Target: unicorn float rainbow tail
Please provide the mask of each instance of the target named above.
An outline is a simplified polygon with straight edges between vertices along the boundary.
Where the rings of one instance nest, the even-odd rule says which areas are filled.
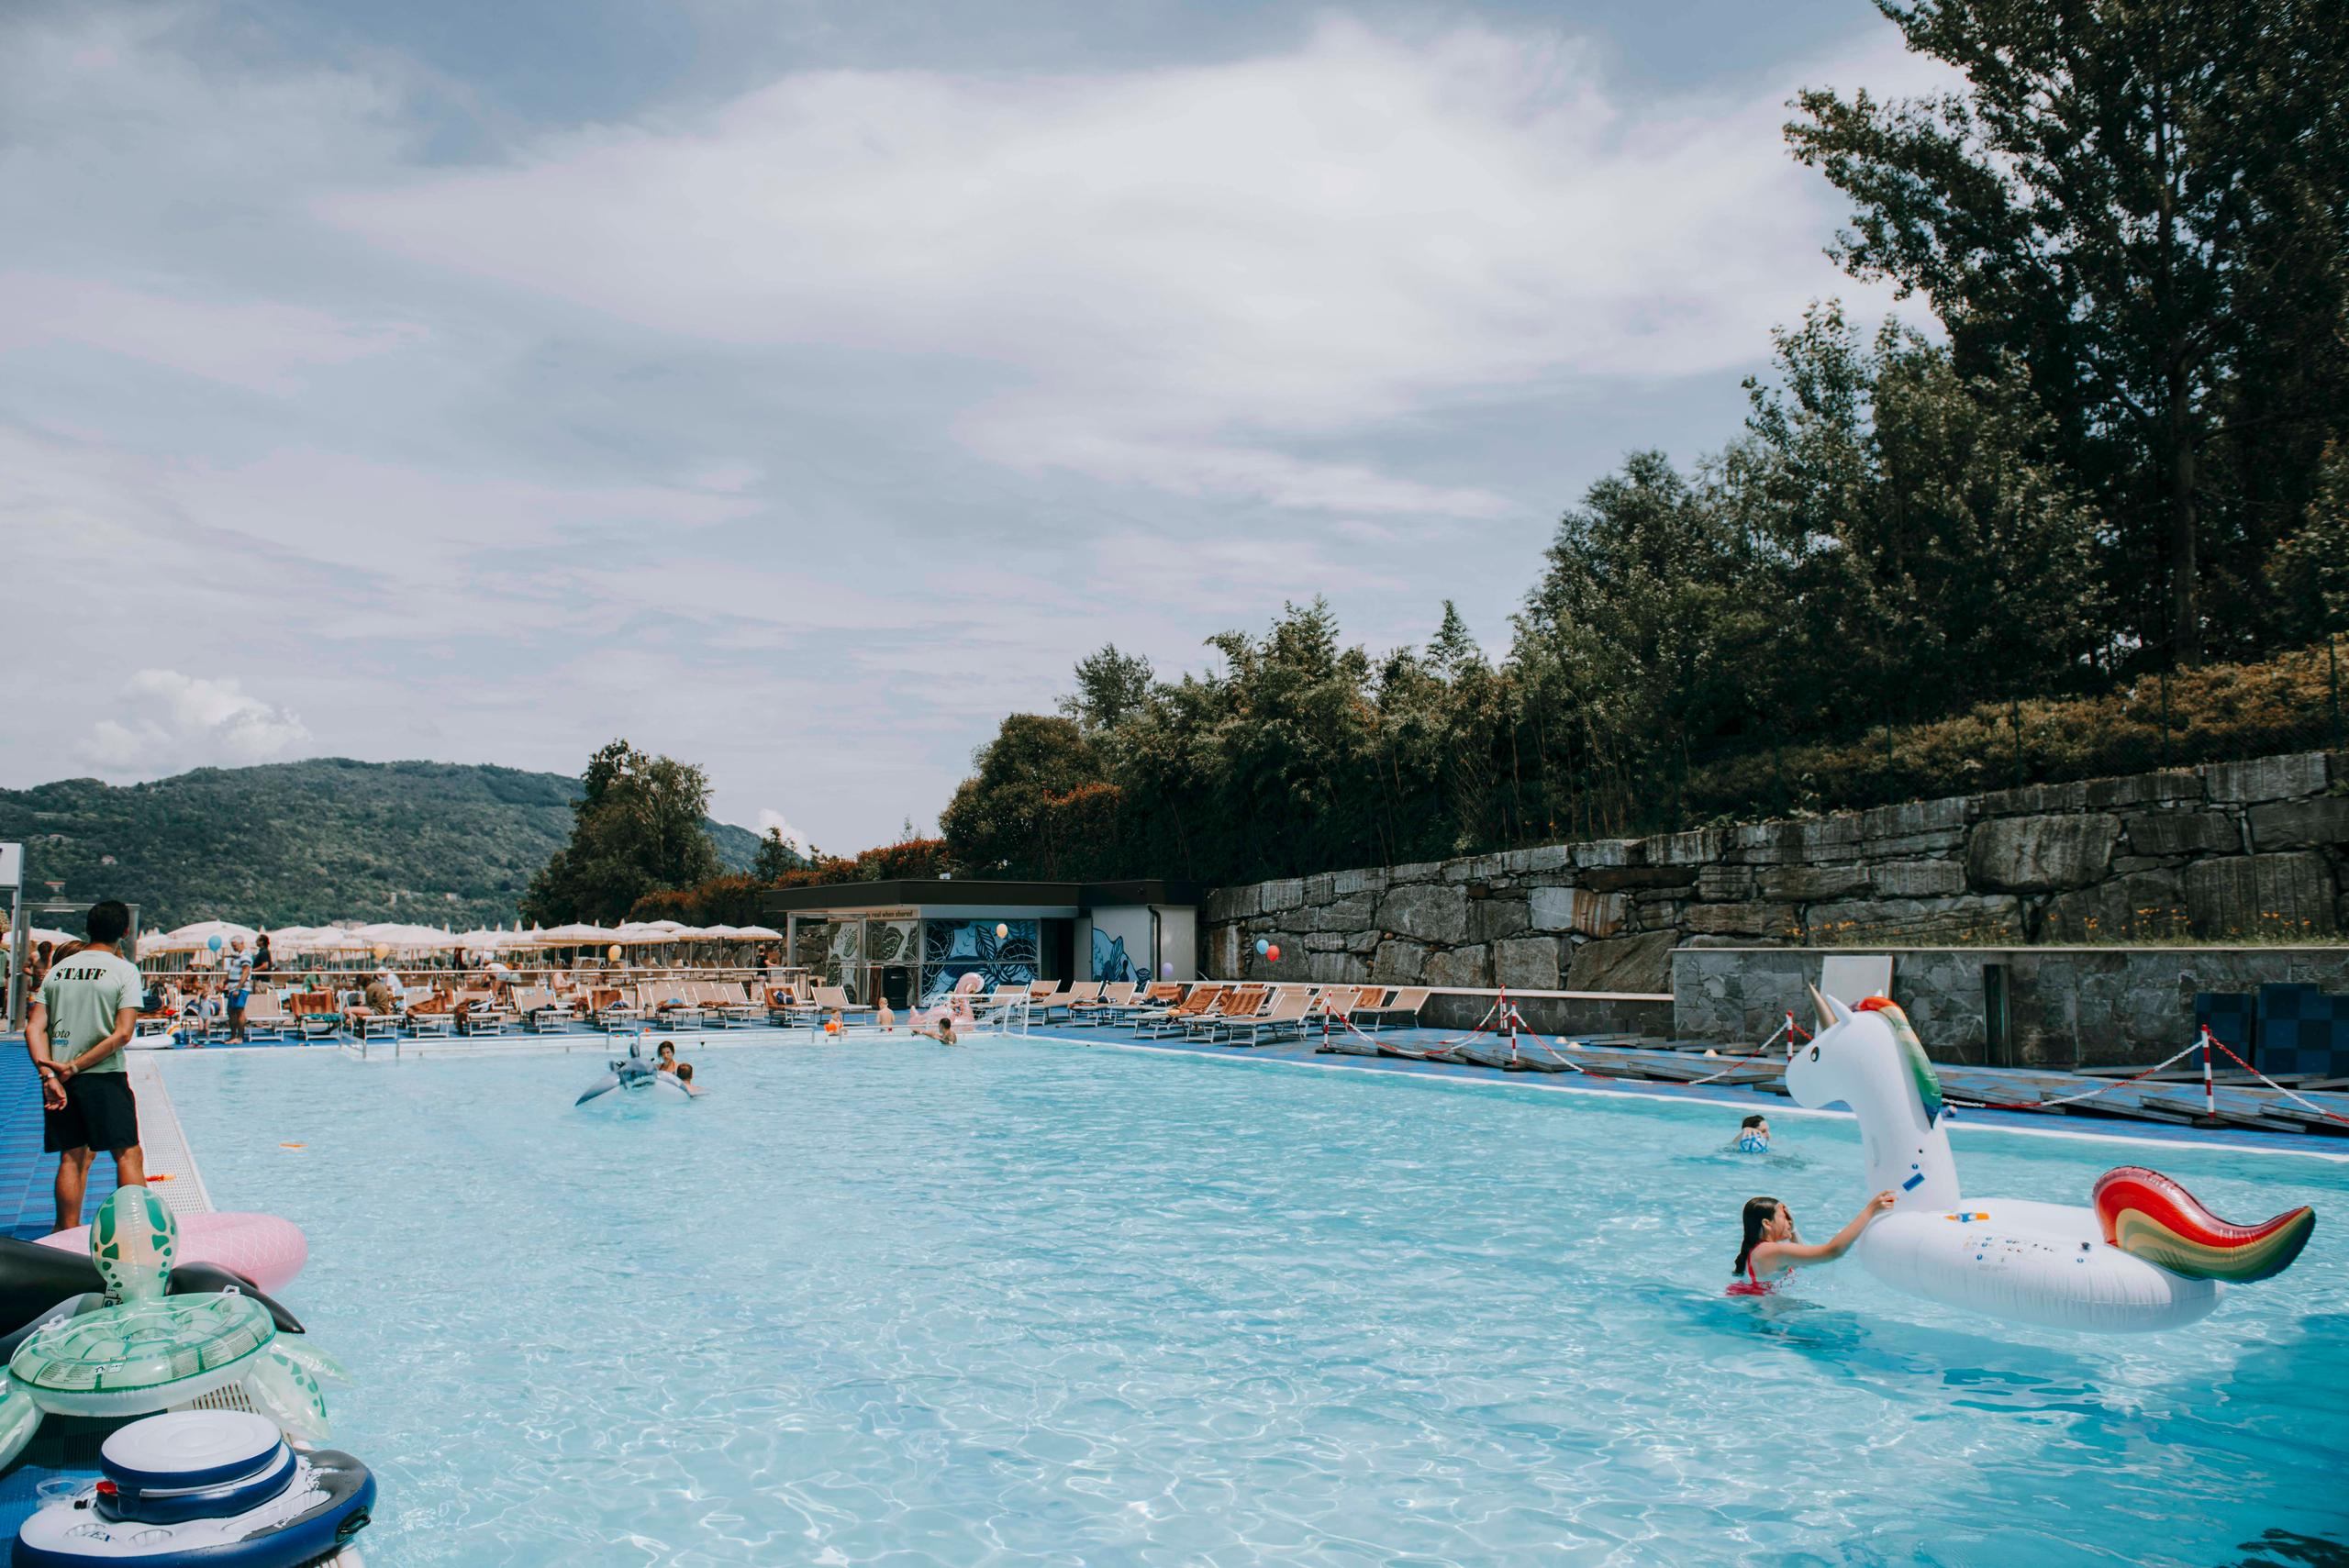
[[[2316,1217],[2310,1207],[2296,1207],[2256,1226],[2239,1226],[2216,1218],[2175,1180],[2145,1167],[2123,1166],[2107,1172],[2094,1185],[2093,1204],[2106,1240],[2120,1250],[2186,1277],[2239,1283],[2262,1281],[2281,1273],[2298,1258],[2312,1234]]]

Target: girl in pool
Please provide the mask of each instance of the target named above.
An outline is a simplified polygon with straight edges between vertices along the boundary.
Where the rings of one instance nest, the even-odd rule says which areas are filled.
[[[662,1040],[657,1047],[657,1072],[675,1073],[678,1065],[674,1042],[670,1040]]]
[[[1891,1209],[1897,1195],[1887,1189],[1874,1195],[1848,1223],[1825,1243],[1803,1243],[1798,1240],[1789,1209],[1776,1197],[1758,1196],[1749,1199],[1742,1212],[1742,1241],[1732,1267],[1735,1276],[1728,1288],[1731,1295],[1767,1295],[1798,1266],[1834,1261],[1846,1253],[1877,1215]]]

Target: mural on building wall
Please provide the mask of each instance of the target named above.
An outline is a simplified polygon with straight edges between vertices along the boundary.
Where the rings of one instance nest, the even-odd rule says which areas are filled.
[[[1125,951],[1125,940],[1122,936],[1111,938],[1097,924],[1091,931],[1091,979],[1104,983],[1134,982],[1142,978]]]
[[[955,988],[964,974],[976,973],[983,991],[1003,985],[1024,984],[1037,979],[1039,964],[1039,921],[1032,919],[1003,921],[930,919],[924,926],[923,1006],[934,1005]],[[998,924],[1007,928],[1004,937],[996,936]]]
[[[833,925],[825,963],[825,984],[841,985],[847,997],[852,1002],[863,1002],[859,984],[863,977],[863,969],[859,960],[859,936],[862,927],[855,921],[843,920]]]

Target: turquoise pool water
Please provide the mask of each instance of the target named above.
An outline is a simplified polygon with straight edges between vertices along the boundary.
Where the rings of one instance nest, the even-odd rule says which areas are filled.
[[[1778,1118],[1785,1161],[1720,1154],[1736,1117],[1720,1109],[990,1040],[956,1053],[912,1044],[694,1051],[707,1099],[620,1118],[572,1110],[593,1057],[362,1064],[321,1051],[172,1061],[169,1082],[217,1204],[281,1210],[309,1230],[314,1262],[287,1296],[357,1379],[336,1395],[337,1439],[378,1466],[387,1506],[365,1541],[371,1564],[1431,1564],[1603,1562],[2227,1563],[2338,1562],[2349,1535],[2349,1167],[2197,1151],[2157,1161],[2230,1218],[2319,1204],[2318,1236],[2296,1269],[2177,1335],[2108,1340],[2003,1328],[1892,1295],[1850,1266],[1814,1273],[1797,1301],[1723,1298],[1740,1201],[1772,1190],[1823,1235],[1859,1198],[1856,1135],[1845,1121]],[[1979,1133],[1957,1140],[1962,1172],[1976,1195],[2084,1198],[2094,1174],[2143,1151]]]

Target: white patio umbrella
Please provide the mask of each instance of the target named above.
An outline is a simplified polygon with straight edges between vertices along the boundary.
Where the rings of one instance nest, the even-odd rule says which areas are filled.
[[[581,922],[555,927],[533,933],[534,940],[541,945],[566,946],[609,942],[618,934],[613,929],[596,926],[591,923]]]
[[[227,921],[210,920],[190,924],[166,933],[154,950],[158,951],[209,951],[211,939],[217,937],[224,947],[236,938],[241,937],[250,943],[258,933],[254,928]]]
[[[784,933],[763,926],[751,925],[734,929],[737,939],[748,940],[780,940]]]
[[[83,939],[61,930],[35,926],[27,929],[28,940],[35,946],[44,941],[58,945]],[[14,933],[0,933],[0,946],[12,946]],[[142,941],[141,951],[145,951],[145,945]]]

